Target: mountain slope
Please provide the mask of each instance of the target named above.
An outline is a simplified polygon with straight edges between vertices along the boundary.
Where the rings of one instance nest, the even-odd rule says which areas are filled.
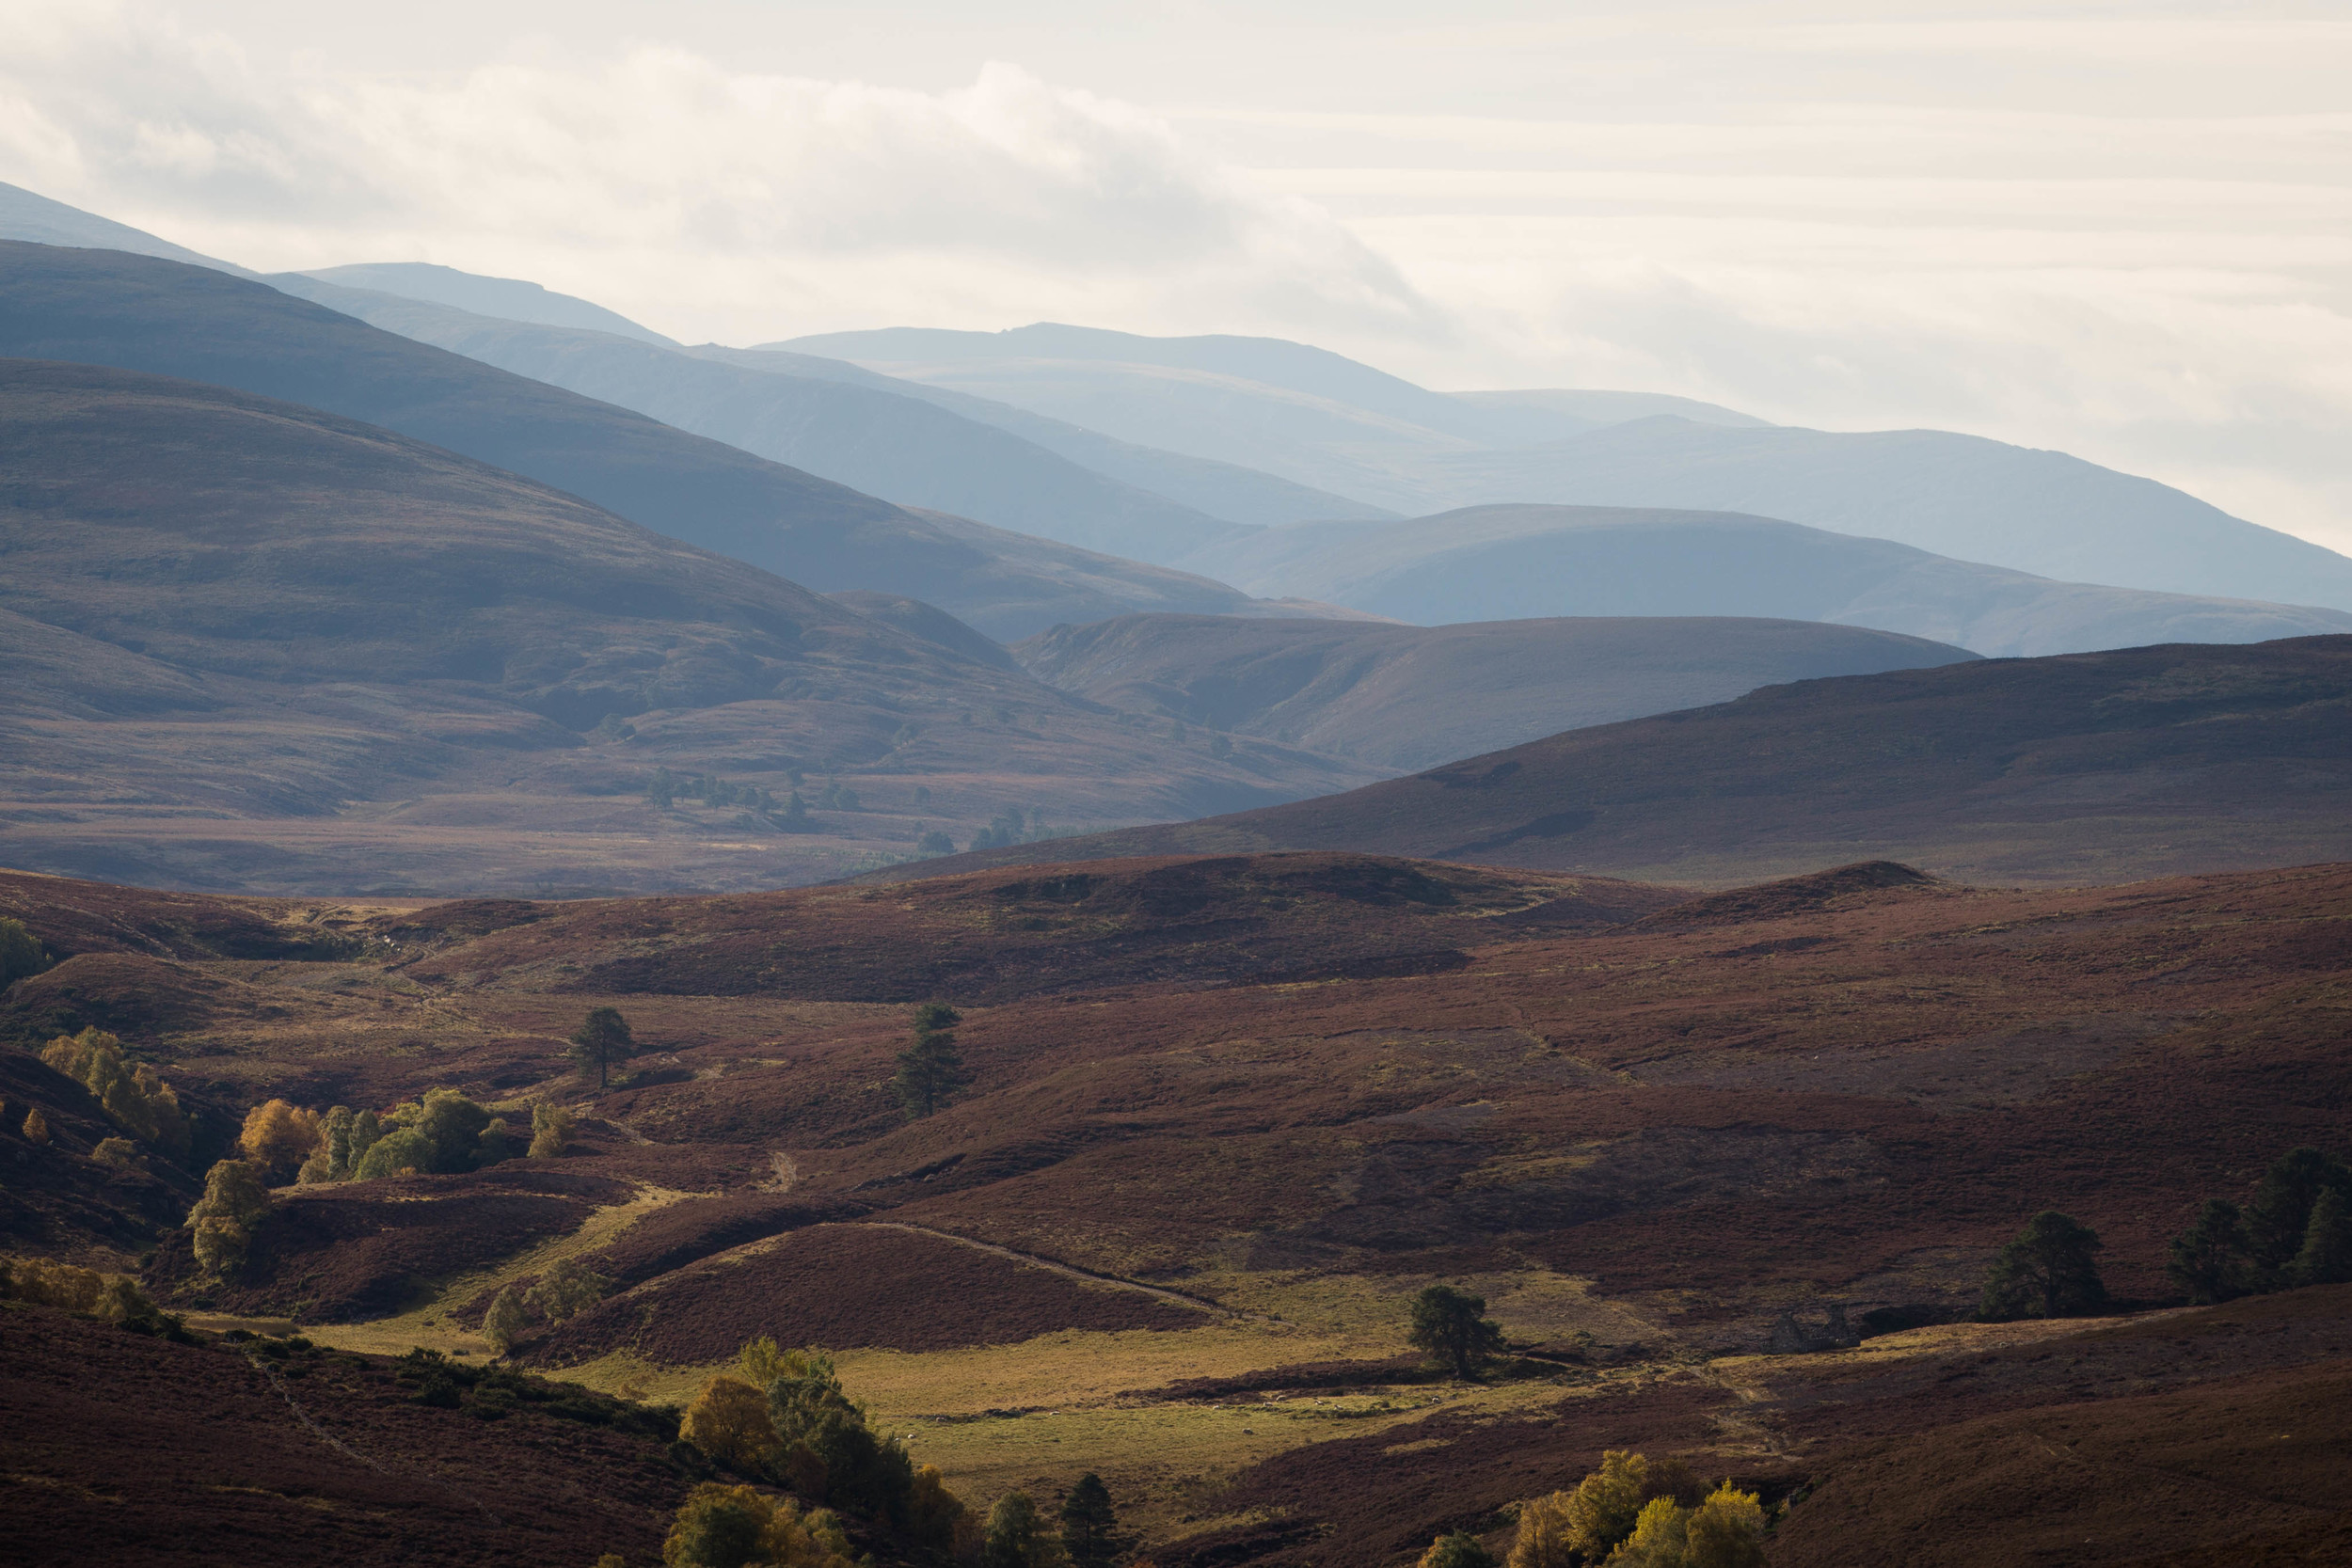
[[[2170,645],[2031,659],[1972,662],[1768,688],[1728,704],[1567,733],[1354,792],[1215,819],[1096,835],[946,863],[1045,863],[1151,853],[1343,849],[1665,879],[1726,882],[1879,856],[1985,880],[2107,882],[2151,873],[2352,859],[2352,638],[2322,636],[2244,646]]]
[[[1432,456],[1417,471],[1431,507],[1460,507],[1491,501],[1579,503],[1739,511],[1914,546],[1935,553],[2053,578],[2154,591],[2321,605],[2352,611],[2352,559],[2287,534],[2241,520],[2178,490],[2068,456],[1947,432],[1921,430],[1848,434],[1780,427],[1736,429],[1662,416],[1614,426],[1535,449]]]
[[[1131,729],[954,644],[957,628],[892,602],[874,614],[643,529],[572,497],[373,426],[248,394],[96,366],[0,360],[0,446],[12,454],[0,499],[1,804],[14,864],[206,886],[287,889],[741,886],[825,878],[877,855],[908,853],[924,830],[977,829],[1009,808],[1067,822],[1278,798],[1355,781],[1343,765],[1257,743],[1221,758]],[[798,784],[819,810],[804,824],[782,808]],[[851,801],[811,776],[831,774],[858,795]],[[667,802],[653,783],[660,768],[678,779]]]
[[[118,366],[214,383],[327,410],[383,426],[575,494],[658,531],[748,562],[819,590],[866,589],[920,597],[1000,638],[1139,609],[1232,612],[1245,597],[1216,582],[971,525],[952,531],[869,496],[615,407],[405,339],[265,286],[198,267],[125,254],[0,241],[0,355]],[[1051,575],[1008,564],[998,546],[1054,562]]]
[[[1110,707],[1159,715],[1406,770],[1509,746],[1559,731],[1729,700],[1761,685],[1948,662],[1972,657],[1961,649],[1885,633],[1804,622],[1723,618],[1551,619],[1422,627],[1367,623],[1146,615],[1046,631],[1013,647],[1024,667],[1047,684]]]
[[[1622,508],[1489,505],[1378,527],[1342,524],[1283,529],[1225,542],[1186,558],[1186,564],[1264,593],[1292,594],[1424,625],[1548,616],[1763,615],[1870,626],[2003,656],[2028,656],[2166,641],[2241,641],[2352,630],[2352,614],[2338,610],[2056,582],[2012,571],[1936,557],[1902,545],[1741,515]]]
[[[302,276],[348,289],[377,292],[439,304],[472,313],[554,326],[608,333],[675,348],[675,341],[593,302],[550,291],[536,282],[482,276],[449,267],[419,262],[356,263],[310,271]]]

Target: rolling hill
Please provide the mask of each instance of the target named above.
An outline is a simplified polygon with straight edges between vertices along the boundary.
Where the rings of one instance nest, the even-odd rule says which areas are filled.
[[[1929,554],[1907,546],[1745,515],[1640,509],[1496,504],[1381,526],[1334,524],[1273,530],[1233,538],[1184,558],[1184,564],[1263,594],[1292,594],[1422,625],[1552,616],[1768,616],[1857,625],[1951,643],[1991,656],[2032,656],[2172,641],[2239,642],[2352,631],[2352,614],[2342,610],[2063,582]]]
[[[2180,644],[2037,658],[1969,662],[1765,688],[1731,703],[1567,733],[1356,791],[1216,819],[1132,830],[1012,849],[949,863],[1057,863],[1141,854],[1350,850],[1667,880],[1728,883],[1867,856],[1895,859],[1977,880],[2102,883],[2159,873],[2352,858],[2352,638],[2324,636],[2243,646]]]
[[[1220,583],[966,522],[951,527],[738,449],[398,336],[268,287],[209,269],[123,253],[0,241],[0,355],[108,365],[223,385],[363,420],[564,490],[658,531],[822,590],[858,589],[904,594],[936,604],[998,638],[1136,610],[1248,610],[1247,597]]]
[[[1943,663],[1970,657],[1965,650],[1889,634],[1806,622],[1721,618],[1549,619],[1422,627],[1366,623],[1147,615],[1049,630],[1013,647],[1024,667],[1046,684],[1116,709],[1145,713],[1406,770],[1520,743],[1553,732],[1727,700],[1762,686],[1802,679]]]
[[[0,438],[12,455],[0,502],[0,659],[8,672],[0,784],[14,863],[205,886],[292,889],[732,886],[811,879],[912,847],[923,830],[977,828],[1009,809],[1072,822],[1311,792],[1355,780],[1332,760],[1257,742],[1220,757],[1123,724],[1039,685],[938,610],[889,597],[839,600],[646,531],[582,500],[388,431],[248,394],[92,365],[0,360]],[[804,824],[781,810],[797,784],[818,811]],[[660,769],[678,776],[673,799],[651,799]],[[831,774],[859,798],[835,801]]]

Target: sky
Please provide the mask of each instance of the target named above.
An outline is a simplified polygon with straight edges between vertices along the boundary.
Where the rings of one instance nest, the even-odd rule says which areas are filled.
[[[2240,515],[2352,552],[2352,8],[2335,4],[1606,4],[1183,3],[1130,8],[1016,0],[992,4],[421,0],[368,8],[269,0],[12,0],[0,13],[0,178],[260,270],[416,260],[544,282],[687,340],[747,344],[850,327],[915,325],[993,329],[1049,319],[1151,333],[1251,332],[1313,341],[1438,388],[1605,387],[1694,395],[1783,422],[1847,430],[1934,426],[2064,451],[2185,487]]]

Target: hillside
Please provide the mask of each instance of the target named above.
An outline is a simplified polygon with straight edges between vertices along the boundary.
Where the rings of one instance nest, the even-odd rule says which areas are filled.
[[[218,271],[123,253],[0,242],[0,356],[100,364],[226,386],[362,420],[564,490],[666,535],[821,590],[858,589],[904,594],[936,604],[994,636],[1022,636],[1053,624],[1142,610],[1232,612],[1246,596],[1210,580],[969,524],[952,531],[882,500],[638,415],[370,326],[356,319]]]
[[[0,582],[0,655],[8,668],[0,782],[14,863],[222,888],[302,889],[727,886],[813,879],[881,855],[909,854],[923,831],[975,832],[1009,809],[1070,823],[1327,788],[1350,773],[1328,760],[1254,742],[1224,757],[1128,726],[1040,686],[937,610],[890,598],[837,600],[639,528],[574,498],[378,428],[246,394],[101,367],[0,360],[0,439],[15,456],[0,508],[9,568]],[[807,832],[788,832],[777,813],[799,785],[818,812]],[[646,798],[659,769],[677,777],[667,806]],[[834,775],[860,797],[851,809],[823,794]],[[724,783],[695,797],[697,775]]]
[[[378,1106],[448,1085],[518,1115],[551,1101],[580,1115],[567,1152],[458,1173],[282,1189],[257,1223],[251,1268],[208,1283],[171,1227],[144,1275],[200,1328],[299,1333],[319,1349],[244,1347],[279,1368],[43,1319],[0,1360],[10,1472],[69,1481],[122,1452],[104,1399],[167,1366],[250,1436],[245,1492],[202,1453],[177,1458],[105,1517],[108,1530],[278,1518],[281,1491],[420,1510],[416,1486],[514,1472],[496,1553],[532,1564],[644,1544],[593,1511],[559,1544],[532,1534],[583,1478],[674,1507],[624,1418],[467,1394],[462,1411],[418,1409],[381,1357],[420,1344],[480,1365],[488,1296],[575,1258],[612,1282],[606,1299],[517,1347],[522,1368],[653,1402],[686,1399],[754,1333],[827,1343],[849,1391],[968,1497],[1057,1490],[1099,1470],[1154,1562],[1388,1568],[1454,1527],[1506,1545],[1507,1504],[1575,1481],[1610,1447],[1672,1456],[1788,1503],[1771,1557],[1782,1567],[1909,1560],[2007,1568],[2023,1539],[2058,1557],[2076,1524],[2138,1552],[2321,1553],[2343,1538],[2344,1285],[2181,1310],[2163,1271],[2167,1243],[2213,1195],[2243,1199],[2265,1164],[2296,1143],[2344,1154],[2342,1012],[2326,999],[2352,876],[2342,864],[2074,890],[1988,891],[1867,863],[1711,895],[1591,879],[1334,854],[1157,859],[740,896],[404,907],[221,900],[0,875],[0,911],[24,919],[64,961],[7,993],[0,1026],[24,1040],[99,1016],[190,1096]],[[2115,1317],[1963,1323],[1994,1249],[2049,1205],[2097,1229]],[[1401,1342],[1412,1294],[1436,1280],[1474,1290],[1509,1336],[1515,1357],[1470,1382],[1422,1368]],[[958,1002],[968,1089],[936,1116],[907,1121],[886,1087],[916,996]],[[644,1052],[606,1093],[569,1074],[562,1036],[595,1005],[625,1008]],[[1766,1354],[1780,1314],[1815,1325],[1835,1306],[1869,1337],[1852,1351]],[[385,1476],[288,1445],[286,1397]],[[0,1125],[0,1156],[63,1171],[92,1164],[78,1147],[28,1147]],[[294,1513],[325,1544],[371,1526],[340,1506]],[[2168,1513],[2185,1465],[2216,1479],[2190,1517]],[[72,1400],[36,1345],[62,1347],[87,1368]],[[169,984],[173,1010],[98,1012]]]
[[[1547,619],[1420,627],[1372,623],[1151,615],[1055,628],[1015,645],[1013,655],[1043,683],[1110,707],[1176,719],[1406,771],[1509,746],[1564,730],[1729,700],[1763,685],[1960,660],[1965,650],[1884,633],[1804,622],[1727,618]]]
[[[978,863],[1046,863],[1145,854],[1341,849],[1670,880],[1726,883],[1866,856],[1898,859],[1976,880],[2099,883],[2169,872],[2352,857],[2352,639],[2327,636],[2241,646],[2170,645],[2021,660],[1975,662],[1774,686],[1714,706],[1575,731],[1344,794],[1204,821],[1156,826],[988,853]]]

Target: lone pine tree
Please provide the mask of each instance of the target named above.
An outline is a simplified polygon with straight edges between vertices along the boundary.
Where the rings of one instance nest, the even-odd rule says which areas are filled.
[[[600,1090],[608,1085],[610,1066],[632,1056],[637,1052],[631,1030],[620,1010],[608,1005],[592,1009],[571,1037],[571,1056],[584,1078],[593,1070]]]
[[[1473,1378],[1503,1345],[1503,1332],[1497,1323],[1485,1318],[1485,1298],[1435,1284],[1422,1291],[1413,1302],[1408,1343],[1450,1366],[1460,1378]]]
[[[1979,1316],[1986,1321],[2006,1321],[2027,1317],[2058,1318],[2093,1312],[2105,1305],[2106,1295],[2093,1256],[2103,1245],[2096,1233],[2063,1213],[2047,1210],[2034,1216],[2020,1235],[2003,1248],[1986,1276]]]
[[[929,1003],[916,1009],[913,1039],[897,1056],[893,1086],[909,1119],[927,1117],[945,1106],[968,1082],[957,1047],[954,1028],[961,1015],[943,1003]]]

